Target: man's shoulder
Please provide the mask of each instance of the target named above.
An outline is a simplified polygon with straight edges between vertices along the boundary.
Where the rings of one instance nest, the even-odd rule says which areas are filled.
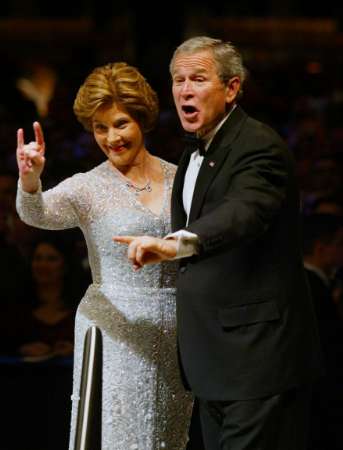
[[[248,115],[242,127],[240,135],[242,139],[246,142],[250,142],[252,146],[256,148],[261,147],[267,147],[272,146],[278,148],[283,151],[287,151],[287,144],[283,137],[279,134],[280,133],[267,123]]]
[[[229,116],[225,126],[223,126],[223,134],[230,134],[234,128],[237,137],[242,137],[245,139],[250,139],[257,143],[256,140],[262,143],[265,142],[277,141],[281,145],[285,145],[284,139],[283,139],[278,131],[266,122],[256,117],[249,114],[239,105],[237,105],[230,116]]]
[[[266,122],[259,119],[258,118],[247,115],[247,117],[245,125],[247,127],[263,138],[272,138],[276,139],[283,140],[280,134],[277,130],[267,123]]]

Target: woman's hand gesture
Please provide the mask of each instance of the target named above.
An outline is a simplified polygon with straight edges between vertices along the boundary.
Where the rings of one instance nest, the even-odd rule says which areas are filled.
[[[42,128],[38,122],[34,122],[33,126],[35,138],[35,140],[27,144],[24,143],[24,133],[23,129],[18,129],[17,134],[17,160],[19,172],[23,190],[31,193],[36,192],[39,186],[39,178],[44,168],[45,160],[44,153],[45,155],[45,143]]]

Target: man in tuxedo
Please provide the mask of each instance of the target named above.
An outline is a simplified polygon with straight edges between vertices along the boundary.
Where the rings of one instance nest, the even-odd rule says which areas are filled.
[[[311,385],[321,372],[317,327],[303,267],[299,226],[299,202],[292,158],[281,138],[269,127],[248,116],[237,103],[246,74],[240,54],[232,44],[200,35],[187,40],[176,49],[170,64],[173,96],[181,123],[188,135],[188,143],[179,163],[172,195],[172,234],[164,238],[117,236],[113,240],[128,244],[128,256],[137,271],[144,265],[170,259],[180,258],[177,292],[178,344],[181,369],[185,385],[190,388],[198,400],[204,441],[206,450],[305,450]]]

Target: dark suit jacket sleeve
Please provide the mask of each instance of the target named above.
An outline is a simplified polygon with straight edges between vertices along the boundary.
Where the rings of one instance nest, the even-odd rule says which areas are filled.
[[[262,134],[243,150],[244,146],[239,145],[232,149],[226,162],[221,169],[209,191],[207,197],[211,194],[211,188],[215,188],[216,183],[227,183],[226,193],[216,201],[206,202],[200,217],[188,226],[187,230],[199,236],[201,252],[211,251],[221,247],[234,247],[255,239],[267,230],[282,206],[287,193],[291,161],[284,144],[277,136],[267,137]]]

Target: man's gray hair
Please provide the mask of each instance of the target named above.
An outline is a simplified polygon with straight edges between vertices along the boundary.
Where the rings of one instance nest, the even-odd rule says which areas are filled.
[[[212,52],[217,68],[217,72],[219,77],[223,83],[227,83],[230,78],[237,76],[240,80],[241,88],[247,76],[247,71],[243,64],[242,56],[238,50],[229,42],[225,42],[219,39],[216,39],[205,36],[196,36],[198,37],[193,37],[185,41],[176,48],[172,57],[169,68],[172,75],[176,57],[182,54],[192,54],[208,50]]]

